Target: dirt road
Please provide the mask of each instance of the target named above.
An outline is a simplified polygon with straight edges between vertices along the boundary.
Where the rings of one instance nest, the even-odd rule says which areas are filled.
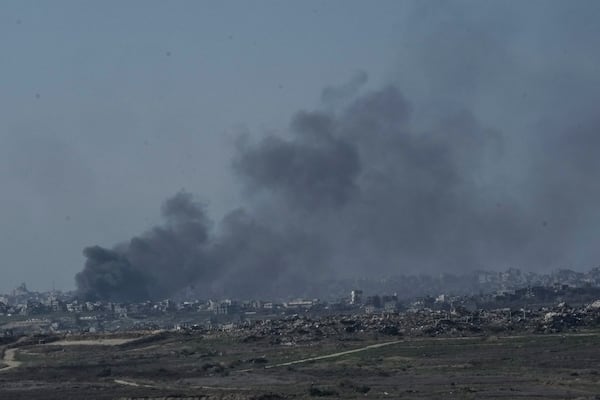
[[[125,380],[119,379],[115,379],[114,382],[121,385],[137,387],[156,388],[158,388],[157,387],[153,385],[141,384],[136,382]]]
[[[100,339],[76,340],[62,340],[48,343],[45,345],[54,346],[71,346],[78,345],[97,346],[115,346],[127,343],[138,339],[140,338],[98,338]]]
[[[362,352],[374,349],[388,346],[403,342],[403,340],[398,340],[394,341],[374,344],[355,349],[314,357],[291,361],[283,363],[276,364],[265,366],[265,369],[267,369],[303,363],[338,357],[350,354]]]
[[[101,339],[85,340],[63,340],[44,344],[47,346],[72,346],[76,345],[81,346],[115,346],[130,342],[140,338],[99,338]],[[5,351],[3,359],[1,360],[3,364],[7,364],[5,368],[0,368],[0,372],[4,372],[18,367],[22,364],[20,361],[15,360],[15,356],[18,349],[12,348]]]
[[[4,354],[4,356],[2,360],[2,363],[8,365],[5,367],[0,369],[0,373],[15,368],[19,367],[21,364],[21,362],[15,360],[15,357],[17,349],[7,349]]]
[[[321,360],[338,357],[350,354],[362,352],[383,347],[392,345],[397,344],[405,340],[396,340],[393,341],[368,345],[360,348],[318,356],[296,360],[291,361],[282,363],[274,364],[265,366],[264,369],[270,369],[274,368],[294,365],[308,362]],[[257,368],[252,368],[250,369],[246,369],[234,371],[235,372],[249,372],[254,370]]]

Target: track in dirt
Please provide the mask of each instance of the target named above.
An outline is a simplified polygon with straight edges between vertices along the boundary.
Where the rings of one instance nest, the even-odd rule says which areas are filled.
[[[360,348],[339,352],[318,356],[290,361],[283,363],[268,365],[259,369],[270,369],[274,368],[287,366],[321,360],[339,357],[346,355],[351,354],[362,352],[370,350],[388,346],[404,342],[404,340],[398,340],[394,341],[368,345]],[[249,372],[257,369],[254,368],[250,369],[246,369],[235,371],[236,372]]]
[[[15,359],[17,349],[7,349],[4,354],[4,356],[2,360],[3,363],[7,365],[6,367],[0,369],[0,373],[15,368],[19,367],[21,364],[21,362],[16,360]]]
[[[131,342],[141,338],[99,338],[101,339],[77,340],[61,340],[44,344],[44,346],[116,346]],[[7,366],[0,368],[0,373],[16,368],[22,365],[22,362],[15,360],[18,349],[16,348],[6,349],[1,362]]]

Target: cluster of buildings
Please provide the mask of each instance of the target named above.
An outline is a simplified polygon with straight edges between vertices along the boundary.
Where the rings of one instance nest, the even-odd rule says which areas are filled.
[[[439,320],[450,321],[454,324],[481,322],[488,318],[499,323],[513,324],[516,317],[531,321],[545,319],[545,312],[558,304],[572,304],[575,308],[592,304],[600,298],[600,276],[598,269],[586,274],[563,270],[550,277],[546,276],[540,285],[540,275],[526,274],[514,269],[501,273],[478,274],[477,280],[484,286],[492,283],[497,288],[498,278],[503,284],[500,289],[488,292],[481,290],[475,294],[462,294],[458,291],[431,291],[436,294],[409,297],[395,293],[381,295],[367,289],[353,289],[336,302],[317,299],[296,299],[284,301],[238,300],[227,299],[174,301],[170,299],[128,303],[104,301],[84,301],[76,297],[75,293],[65,293],[54,291],[43,293],[28,291],[24,283],[7,295],[0,295],[0,336],[37,333],[110,332],[133,330],[179,329],[218,329],[252,325],[257,321],[276,320],[298,315],[309,318],[330,318],[351,315],[358,315],[367,318],[379,316],[401,316],[405,324],[415,319],[422,321]],[[428,323],[422,326],[432,326]]]
[[[504,271],[469,271],[461,274],[443,273],[435,275],[430,274],[410,275],[399,275],[376,279],[370,278],[341,280],[330,284],[327,289],[327,293],[335,293],[338,298],[354,288],[360,288],[366,293],[396,293],[401,301],[409,301],[415,298],[429,295],[436,296],[440,294],[446,294],[466,296],[482,293],[489,294],[507,292],[532,287],[556,288],[565,285],[572,287],[600,287],[600,267],[583,272],[574,271],[569,269],[561,269],[548,273],[526,272],[516,268],[511,268]]]

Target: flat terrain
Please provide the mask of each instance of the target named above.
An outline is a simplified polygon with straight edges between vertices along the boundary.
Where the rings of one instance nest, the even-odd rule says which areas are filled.
[[[61,346],[111,346],[120,345],[136,340],[135,338],[98,338],[96,339],[90,339],[68,340],[64,340],[49,342],[48,345]]]
[[[13,343],[2,351],[4,368],[0,369],[0,399],[103,399],[124,398],[283,399],[333,398],[424,399],[600,399],[600,331],[589,331],[567,334],[440,338],[404,338],[396,336],[354,334],[284,345],[273,338],[221,333],[208,334],[165,332],[139,338],[97,337],[70,338],[46,344]]]

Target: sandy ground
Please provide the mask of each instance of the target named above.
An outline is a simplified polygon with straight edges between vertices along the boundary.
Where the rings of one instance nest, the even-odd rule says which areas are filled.
[[[2,360],[3,363],[7,365],[7,367],[0,369],[0,372],[2,372],[15,368],[19,367],[21,364],[21,362],[15,360],[15,357],[17,349],[9,349],[5,351],[4,356]]]
[[[243,336],[215,335],[211,336],[170,333],[138,342],[122,337],[70,337],[52,344],[32,344],[27,340],[20,348],[7,349],[3,363],[12,368],[6,373],[0,373],[0,399],[26,400],[95,398],[105,400],[119,398],[197,398],[200,393],[208,399],[246,400],[254,398],[309,399],[319,395],[356,400],[365,398],[460,399],[538,398],[551,400],[568,399],[576,400],[596,398],[600,383],[600,331],[542,335],[412,338],[357,336],[341,343],[334,337],[299,345],[295,348],[274,345],[269,339],[247,342]],[[261,363],[255,361],[258,354],[262,358]]]
[[[140,339],[138,338],[101,338],[100,339],[86,340],[64,340],[47,343],[47,345],[56,346],[84,345],[95,346],[114,346],[119,345]]]
[[[273,368],[287,366],[325,359],[334,358],[350,354],[362,352],[369,350],[393,345],[404,341],[402,339],[388,342],[374,344],[355,349],[314,357],[301,359],[287,362],[265,366],[264,369],[268,369]],[[153,382],[151,384],[135,382],[131,380],[115,379],[114,382],[121,385],[137,387],[156,388],[160,388]],[[211,386],[195,386],[200,389],[219,390],[249,390],[249,388],[234,388],[230,386],[225,387]],[[237,370],[236,372],[248,372],[254,369]]]
[[[140,338],[99,338],[101,339],[87,340],[63,340],[45,344],[45,345],[58,346],[109,346],[115,346],[130,342]],[[12,348],[5,351],[2,363],[7,366],[3,368],[0,368],[0,372],[4,372],[18,367],[22,364],[20,361],[15,360],[17,349]]]

